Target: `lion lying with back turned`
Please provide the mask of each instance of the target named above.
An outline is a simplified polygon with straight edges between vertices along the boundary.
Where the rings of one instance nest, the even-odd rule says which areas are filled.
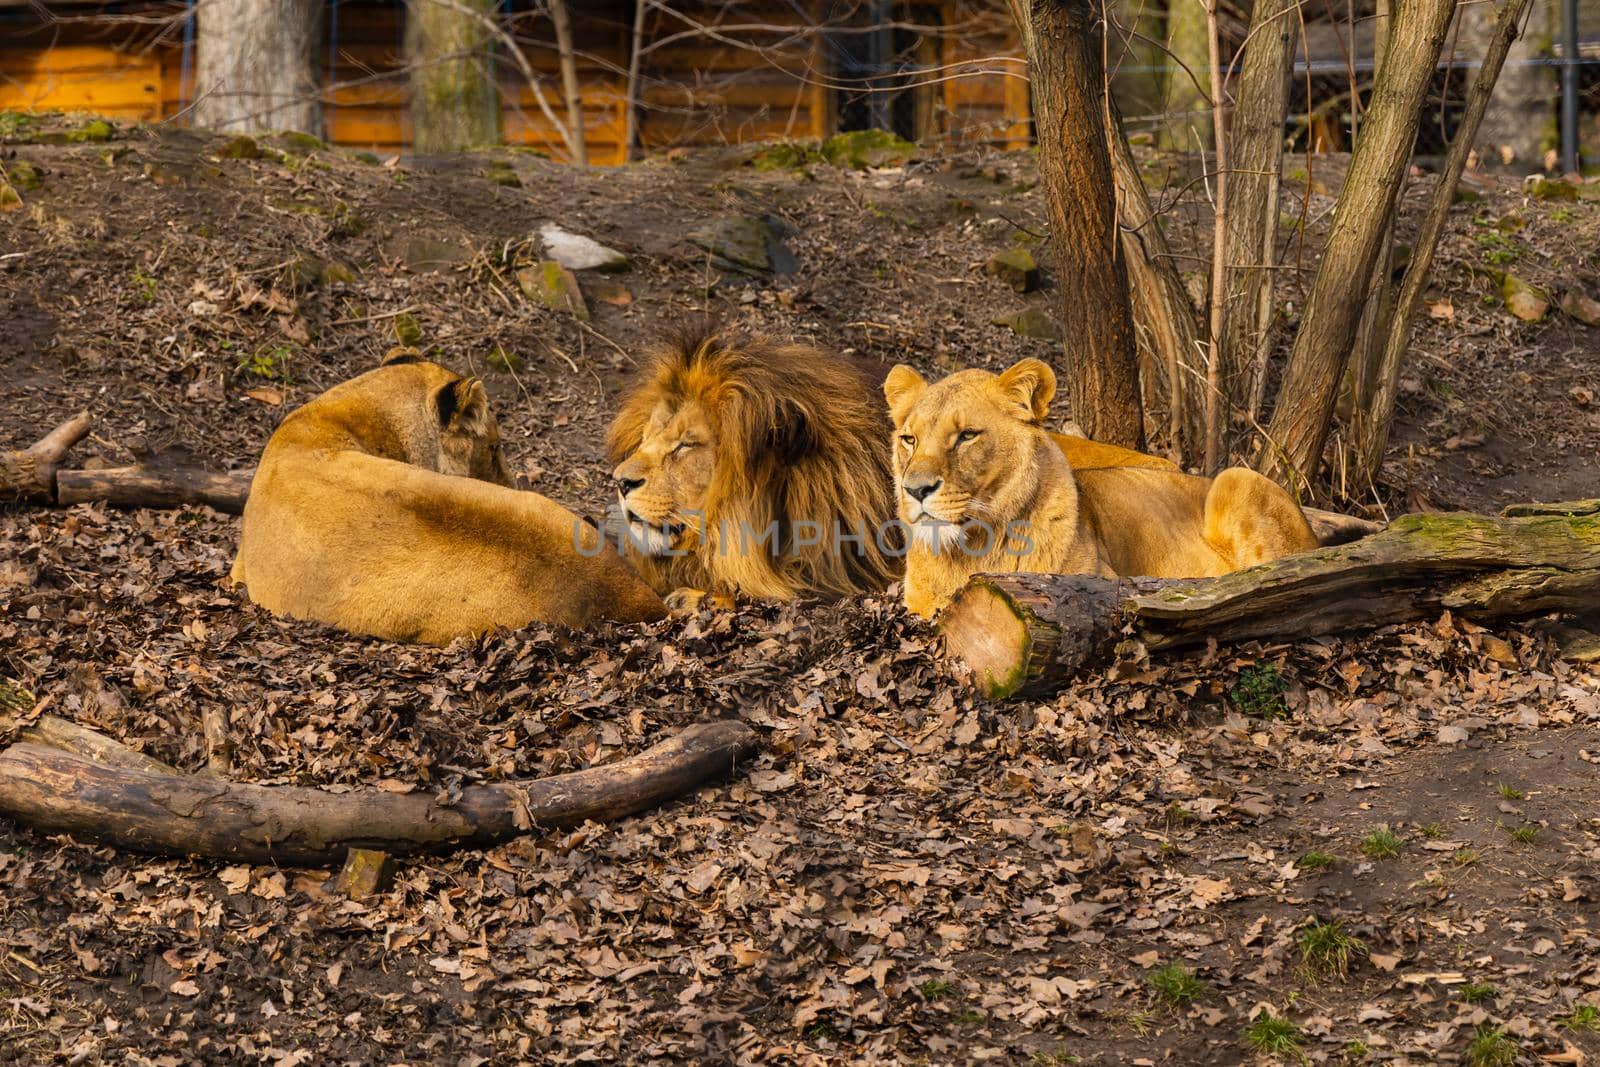
[[[999,375],[977,370],[961,371],[931,385],[907,365],[895,366],[883,384],[895,429],[894,459],[900,516],[914,531],[906,562],[904,598],[908,610],[927,617],[937,613],[974,573],[1019,571],[1117,576],[1213,577],[1319,545],[1303,512],[1284,489],[1251,469],[1231,467],[1212,480],[1172,470],[1117,468],[1078,471],[1041,425],[1057,386],[1052,370],[1037,359],[1024,359]]]
[[[538,494],[512,489],[501,457],[497,429],[482,383],[406,354],[334,387],[286,417],[266,446],[244,510],[240,545],[230,576],[247,587],[251,599],[274,613],[319,621],[353,632],[404,641],[446,643],[457,637],[540,621],[587,627],[603,619],[627,622],[661,618],[666,608],[629,566],[579,517]]]

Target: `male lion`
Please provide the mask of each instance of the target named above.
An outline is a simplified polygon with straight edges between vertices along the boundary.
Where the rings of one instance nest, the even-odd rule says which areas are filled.
[[[625,398],[607,438],[620,496],[609,530],[651,585],[675,607],[696,606],[708,591],[721,603],[736,593],[772,601],[879,591],[899,577],[890,456],[880,428],[887,411],[873,375],[837,355],[806,346],[743,338],[708,327],[669,339],[653,350],[639,382]],[[1165,460],[1077,437],[1055,436],[1076,467],[1131,465],[1177,469]]]
[[[374,370],[334,387],[288,416],[271,437],[259,464],[243,515],[241,540],[231,577],[247,586],[251,599],[271,611],[388,639],[439,644],[501,626],[515,628],[536,620],[585,627],[603,618],[626,622],[658,619],[666,613],[661,601],[590,525],[539,494],[512,489],[500,452],[497,426],[481,382],[403,354]]]
[[[1054,373],[1040,360],[1026,358],[1000,374],[966,369],[931,385],[908,366],[896,366],[885,379],[884,390],[895,428],[894,463],[900,517],[912,530],[903,592],[907,609],[929,618],[975,573],[1023,571],[1121,576],[1211,577],[1317,546],[1318,542],[1300,508],[1281,487],[1251,470],[1232,467],[1211,480],[1172,470],[1119,467],[1075,471],[1065,453],[1041,426],[1056,388]]]

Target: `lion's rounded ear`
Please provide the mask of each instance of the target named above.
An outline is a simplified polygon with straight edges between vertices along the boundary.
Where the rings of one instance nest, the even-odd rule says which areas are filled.
[[[883,384],[883,390],[893,421],[899,425],[927,388],[927,382],[911,367],[905,364],[897,364],[888,373]]]
[[[385,366],[425,362],[425,358],[420,350],[411,346],[399,345],[390,348],[383,356],[379,365]]]
[[[1048,412],[1050,403],[1055,394],[1057,386],[1055,374],[1047,364],[1035,358],[1025,358],[998,375],[997,384],[1003,393],[1024,408],[1034,422],[1041,422]]]
[[[434,397],[441,428],[450,433],[478,435],[487,432],[491,419],[488,396],[482,381],[476,378],[459,378],[440,387]]]

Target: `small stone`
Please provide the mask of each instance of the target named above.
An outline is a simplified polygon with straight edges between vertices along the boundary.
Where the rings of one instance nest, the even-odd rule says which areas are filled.
[[[320,280],[323,285],[342,284],[352,284],[356,278],[355,272],[347,265],[334,261],[327,261],[322,266],[320,273]]]
[[[520,355],[507,350],[497,343],[491,350],[486,358],[486,362],[490,368],[501,373],[518,373],[525,367],[525,362]]]
[[[1032,254],[1024,248],[1012,248],[994,255],[985,264],[984,271],[986,275],[999,278],[1018,293],[1026,293],[1037,289],[1040,281],[1040,270]]]
[[[354,153],[353,158],[362,163],[369,165],[380,165],[382,161],[379,156],[372,152],[363,150]]]
[[[35,165],[25,160],[18,159],[11,162],[5,166],[6,175],[12,185],[18,190],[34,190],[40,188],[43,183],[42,174]]]
[[[353,899],[360,899],[385,892],[392,884],[395,872],[395,864],[392,856],[382,851],[351,848],[348,852],[345,863],[335,882],[335,891]]]
[[[524,268],[515,273],[520,288],[529,299],[554,310],[568,312],[581,321],[589,321],[590,315],[574,274],[555,260],[543,260],[536,267]]]
[[[709,255],[711,268],[719,271],[761,280],[777,275],[793,274],[799,267],[792,252],[782,242],[783,228],[781,223],[768,216],[733,215],[720,217],[689,233],[686,238],[691,245]]]
[[[782,142],[765,147],[749,158],[748,164],[758,171],[800,170],[820,157],[818,152],[813,148],[789,142]]]
[[[852,169],[905,165],[916,153],[916,145],[887,131],[876,129],[852,131],[835,135],[823,143],[821,154],[831,165]]]
[[[314,288],[320,283],[325,264],[317,257],[302,253],[291,258],[284,268],[280,277],[284,287],[293,292],[304,292]]]
[[[1582,292],[1575,289],[1568,289],[1557,299],[1557,307],[1569,317],[1590,327],[1600,327],[1600,302]]]
[[[510,188],[521,188],[523,184],[516,172],[509,164],[499,162],[491,164],[485,175],[486,179],[494,184]]]
[[[272,140],[285,151],[292,154],[303,155],[326,149],[326,145],[323,140],[311,134],[300,131],[291,130],[278,133]]]
[[[422,340],[422,331],[415,319],[410,313],[404,313],[395,317],[393,324],[393,333],[400,345],[406,347],[416,347],[420,345]]]
[[[1509,272],[1503,276],[1501,284],[1501,294],[1507,309],[1514,317],[1524,321],[1534,322],[1542,320],[1549,308],[1549,299],[1544,293]]]
[[[1577,201],[1580,193],[1578,186],[1565,181],[1534,177],[1527,182],[1526,189],[1527,194],[1536,200],[1556,200]]]
[[[1043,341],[1059,342],[1063,339],[1060,329],[1054,317],[1042,307],[1031,305],[1022,310],[993,318],[990,323],[1007,327],[1020,336]]]
[[[0,178],[0,212],[8,212],[20,209],[24,203],[19,193],[12,185]]]
[[[1492,660],[1502,666],[1510,668],[1520,667],[1520,662],[1513,648],[1507,641],[1490,634],[1483,634],[1480,643],[1483,652]]]
[[[412,234],[402,239],[399,249],[399,256],[413,272],[436,272],[446,270],[465,262],[471,257],[469,251],[459,243],[422,235]]]
[[[595,270],[603,272],[615,272],[629,270],[630,262],[627,256],[588,237],[567,231],[553,223],[547,223],[539,229],[542,246],[546,255],[568,270]]]
[[[591,285],[590,290],[595,298],[609,305],[623,307],[630,305],[633,300],[633,295],[630,290],[620,283],[609,279],[598,279]]]
[[[217,158],[235,160],[255,160],[261,157],[261,150],[254,138],[242,135],[231,138],[217,151]]]
[[[157,160],[145,163],[143,170],[144,175],[155,185],[165,188],[176,188],[184,186],[187,180],[186,168]]]

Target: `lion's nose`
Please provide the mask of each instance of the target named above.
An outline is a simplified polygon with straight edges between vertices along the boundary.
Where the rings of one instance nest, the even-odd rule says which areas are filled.
[[[639,479],[624,477],[619,477],[616,479],[621,494],[625,497],[644,484],[644,479]]]
[[[903,487],[905,492],[920,503],[924,501],[942,486],[942,478],[914,478],[904,482]]]

